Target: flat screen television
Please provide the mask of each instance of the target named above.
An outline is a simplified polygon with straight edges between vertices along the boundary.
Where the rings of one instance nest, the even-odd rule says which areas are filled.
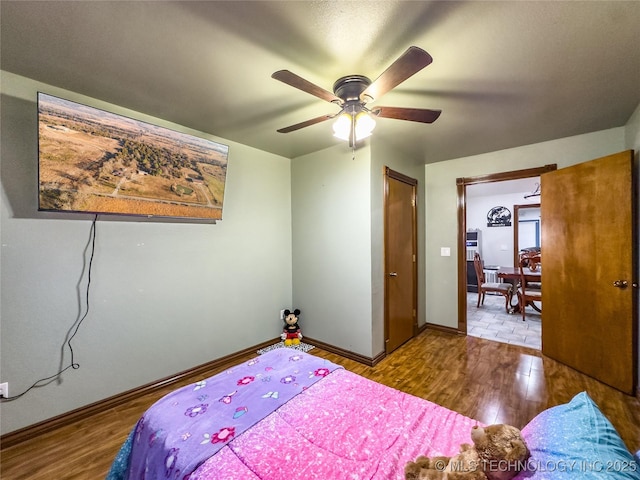
[[[39,193],[38,210],[43,211],[73,212],[221,220],[227,170],[228,146],[203,138],[175,131],[39,92],[38,97],[38,161]]]

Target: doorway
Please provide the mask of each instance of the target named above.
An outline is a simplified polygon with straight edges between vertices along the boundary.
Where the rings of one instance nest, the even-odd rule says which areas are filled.
[[[532,196],[531,192],[539,188],[541,178],[537,176],[528,178],[470,185],[467,188],[467,259],[478,253],[483,261],[485,282],[512,284],[514,289],[518,283],[515,278],[502,279],[497,276],[498,269],[515,268],[518,264],[520,251],[534,251],[540,248],[540,212],[538,196]],[[517,295],[512,298],[508,307],[504,295],[488,292],[482,298],[482,304],[478,306],[477,284],[475,268],[470,260],[474,288],[467,288],[467,335],[488,340],[540,350],[542,346],[542,324],[540,311],[527,308],[525,312],[526,321],[522,321],[522,315],[514,313],[514,308],[517,304]],[[469,236],[477,235],[481,240],[478,246],[469,241]],[[496,222],[494,213],[497,209],[502,213],[501,222]]]
[[[471,177],[463,177],[456,180],[457,186],[458,208],[458,331],[467,335],[468,325],[467,311],[468,299],[466,280],[467,261],[466,256],[466,233],[468,229],[467,220],[467,187],[472,185],[485,184],[528,178],[533,177],[538,177],[544,173],[556,170],[558,165],[552,164],[542,167]]]
[[[513,266],[517,267],[519,259],[519,252],[526,250],[539,250],[541,246],[541,214],[540,203],[534,204],[514,205],[513,233],[514,237],[514,261]]]

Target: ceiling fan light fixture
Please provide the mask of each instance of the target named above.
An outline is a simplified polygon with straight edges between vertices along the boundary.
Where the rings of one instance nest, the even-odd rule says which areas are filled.
[[[348,141],[350,137],[351,132],[352,116],[345,112],[340,114],[336,120],[333,125],[334,136],[342,140]]]
[[[369,137],[374,129],[376,125],[375,120],[366,112],[362,111],[356,115],[355,120],[355,133],[356,141]]]
[[[370,136],[376,125],[375,121],[366,111],[361,111],[355,114],[352,114],[345,112],[339,115],[333,125],[334,136],[342,140],[348,141],[351,139],[352,131],[354,132],[356,142],[364,139]]]
[[[375,117],[426,123],[433,123],[439,116],[442,111],[414,108],[377,106],[374,110],[367,109],[366,104],[377,99],[431,63],[433,59],[427,52],[416,46],[411,46],[399,57],[373,82],[368,77],[361,75],[349,75],[339,78],[334,84],[332,93],[287,70],[280,70],[272,74],[272,78],[326,101],[340,106],[342,110],[336,115],[324,115],[277,130],[281,133],[287,133],[325,121],[335,117],[333,128],[335,137],[347,141],[355,153],[355,143],[370,136],[375,126]]]

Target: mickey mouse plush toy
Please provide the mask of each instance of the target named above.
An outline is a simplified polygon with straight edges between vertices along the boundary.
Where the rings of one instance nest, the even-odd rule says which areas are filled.
[[[299,309],[295,309],[292,313],[290,310],[286,309],[284,312],[284,320],[285,324],[283,332],[281,335],[281,338],[284,342],[286,346],[296,345],[300,344],[300,340],[303,337],[301,333],[300,328],[298,324],[298,315],[301,313]]]

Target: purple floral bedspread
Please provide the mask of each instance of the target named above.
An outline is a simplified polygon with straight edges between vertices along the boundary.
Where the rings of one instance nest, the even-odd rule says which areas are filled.
[[[132,480],[185,479],[206,460],[235,438],[316,382],[340,367],[324,359],[291,349],[281,348],[273,350],[203,381],[181,388],[167,395],[152,406],[139,421],[131,437],[131,452],[128,459],[128,473],[123,477]]]

